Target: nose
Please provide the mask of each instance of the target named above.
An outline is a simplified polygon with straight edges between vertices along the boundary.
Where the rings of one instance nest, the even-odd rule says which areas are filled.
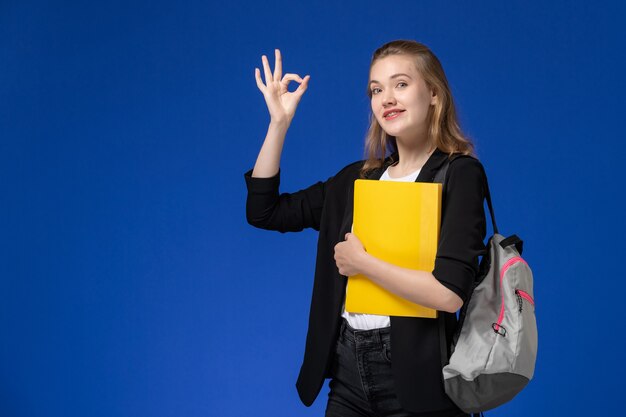
[[[393,92],[390,90],[384,90],[383,94],[382,103],[384,107],[395,104],[395,97],[393,96]]]

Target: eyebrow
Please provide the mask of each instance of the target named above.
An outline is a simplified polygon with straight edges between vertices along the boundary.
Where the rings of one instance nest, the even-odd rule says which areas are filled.
[[[402,76],[409,77],[407,78],[412,79],[408,74],[402,73],[398,73],[388,77],[391,79],[393,79]],[[375,80],[371,80],[368,85],[370,85],[373,83],[380,83],[379,81]]]

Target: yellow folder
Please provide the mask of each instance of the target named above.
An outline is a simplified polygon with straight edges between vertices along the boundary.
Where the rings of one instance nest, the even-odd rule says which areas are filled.
[[[436,255],[440,224],[442,185],[437,183],[405,182],[355,179],[354,197],[353,232],[361,241],[369,254],[390,263],[407,268],[432,272]],[[348,277],[345,308],[349,312],[396,316],[437,318],[437,311],[411,302],[386,290],[361,274]]]

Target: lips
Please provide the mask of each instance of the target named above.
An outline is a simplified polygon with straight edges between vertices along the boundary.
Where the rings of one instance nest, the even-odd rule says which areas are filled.
[[[383,115],[384,118],[388,120],[394,119],[396,117],[403,112],[405,111],[403,110],[397,110],[393,109],[395,110],[386,111]]]

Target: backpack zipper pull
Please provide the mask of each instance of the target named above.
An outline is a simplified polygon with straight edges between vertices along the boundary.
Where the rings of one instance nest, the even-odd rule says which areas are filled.
[[[518,288],[517,290],[516,288],[515,293],[517,297],[518,305],[518,309],[521,314],[523,307],[523,300],[521,295],[520,294]]]

